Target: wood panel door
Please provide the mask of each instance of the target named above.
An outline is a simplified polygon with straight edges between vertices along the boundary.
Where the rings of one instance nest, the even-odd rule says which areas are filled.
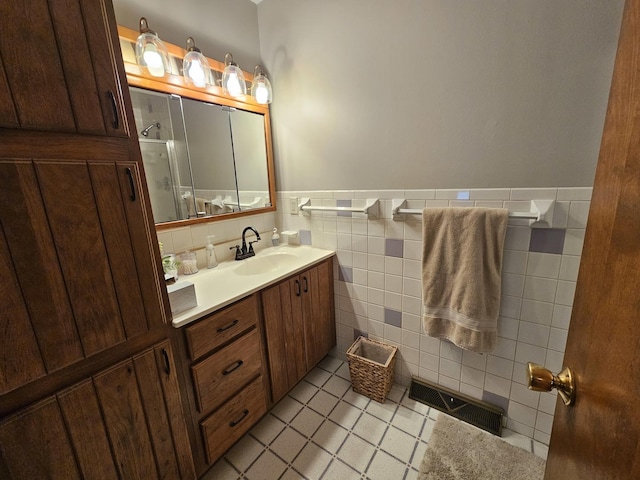
[[[335,324],[333,294],[333,277],[332,258],[301,274],[305,345],[307,369],[313,368],[336,344]]]
[[[3,0],[0,4],[0,19],[2,34],[0,38],[0,127],[11,127],[15,128],[125,137],[129,135],[128,117],[132,108],[126,104],[121,85],[127,85],[111,2],[103,0],[39,0],[29,2],[27,9],[23,0]]]
[[[576,399],[574,405],[566,407],[559,401],[556,408],[545,476],[546,480],[565,479],[585,480],[640,479],[640,411],[637,405],[640,392],[640,333],[637,327],[640,308],[640,0],[628,0],[626,3],[591,205],[564,361],[574,372],[576,379]]]
[[[100,373],[3,420],[0,424],[0,475],[8,480],[40,478],[60,479],[89,478],[110,479],[172,478],[177,479],[195,479],[195,472],[182,411],[173,358],[169,342],[165,341]]]
[[[150,249],[149,232],[142,203],[134,194],[141,184],[136,164],[132,163],[43,160],[0,160],[0,250],[1,268],[10,281],[1,287],[7,299],[8,315],[0,315],[0,328],[11,329],[12,335],[0,335],[0,354],[8,367],[0,372],[0,394],[122,343],[164,323],[163,299],[157,281],[156,265]]]

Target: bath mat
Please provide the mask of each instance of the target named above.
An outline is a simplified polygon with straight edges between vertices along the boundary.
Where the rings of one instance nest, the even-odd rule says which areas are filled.
[[[498,437],[442,414],[437,419],[420,468],[419,480],[542,480],[544,475],[545,461],[532,453],[511,445]]]

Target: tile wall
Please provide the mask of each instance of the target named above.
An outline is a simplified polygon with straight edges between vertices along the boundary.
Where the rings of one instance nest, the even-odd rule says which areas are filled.
[[[277,212],[189,227],[158,231],[158,237],[167,252],[196,251],[200,269],[205,265],[204,247],[208,235],[214,234],[218,261],[231,260],[234,254],[229,248],[237,243],[243,228],[250,225],[259,230],[263,240],[255,244],[256,250],[269,247],[271,232],[275,225],[280,230],[298,230],[300,243],[335,250],[335,298],[338,345],[333,354],[344,361],[347,348],[360,333],[398,346],[400,355],[396,365],[396,382],[406,386],[414,375],[505,408],[508,428],[545,444],[549,442],[556,394],[531,392],[526,388],[525,367],[527,361],[536,362],[556,372],[561,370],[592,188],[546,188],[541,189],[518,189],[278,192]],[[501,309],[498,330],[499,339],[495,353],[483,355],[463,351],[450,343],[422,335],[421,321],[421,220],[419,215],[406,215],[404,220],[393,220],[391,213],[391,199],[406,198],[406,208],[453,206],[507,207],[512,211],[529,211],[531,199],[557,199],[552,229],[529,228],[527,220],[510,220],[505,243]],[[380,198],[380,216],[369,219],[362,214],[345,212],[313,212],[309,215],[293,210],[290,198],[312,198],[312,205],[363,207],[366,198]]]
[[[396,367],[396,382],[406,386],[414,375],[500,406],[507,412],[507,427],[545,444],[549,442],[555,404],[556,394],[531,392],[526,388],[525,367],[527,361],[536,362],[558,373],[561,369],[591,195],[591,188],[544,188],[540,189],[520,189],[356,191],[279,192],[276,222],[280,229],[299,230],[301,243],[337,251],[335,298],[338,345],[333,354],[344,361],[346,350],[360,333],[398,346],[400,355]],[[421,219],[419,215],[406,215],[404,220],[393,220],[391,213],[391,199],[406,198],[408,208],[455,206],[507,207],[512,211],[529,211],[532,199],[557,199],[552,229],[529,228],[527,220],[510,220],[505,245],[503,268],[502,296],[497,349],[491,354],[482,355],[464,351],[450,343],[422,335],[421,321]],[[380,198],[379,218],[368,218],[362,214],[345,212],[313,212],[304,214],[293,209],[291,198],[310,197],[313,205],[363,207],[365,198]]]

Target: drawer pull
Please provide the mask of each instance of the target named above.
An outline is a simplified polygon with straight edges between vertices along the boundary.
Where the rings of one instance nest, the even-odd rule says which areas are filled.
[[[308,293],[308,281],[306,276],[303,276],[303,281],[304,287],[303,289],[304,293]]]
[[[227,375],[231,373],[243,365],[243,361],[241,360],[239,360],[234,363],[234,364],[223,371],[223,375]]]
[[[229,424],[230,427],[234,427],[244,420],[244,418],[248,415],[249,411],[250,410],[246,409],[243,412],[243,413],[240,418],[234,421],[231,421]]]
[[[224,327],[221,327],[217,329],[217,332],[220,333],[233,327],[238,324],[239,320],[238,319],[234,319],[231,323]]]
[[[295,281],[295,287],[296,287],[295,291],[295,295],[299,297],[301,295],[300,284],[299,280],[297,278]]]

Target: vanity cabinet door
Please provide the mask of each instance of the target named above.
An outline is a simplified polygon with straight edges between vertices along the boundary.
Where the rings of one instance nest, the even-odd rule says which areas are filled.
[[[333,286],[332,259],[328,259],[316,266],[283,282],[262,291],[263,309],[273,402],[278,401],[322,359],[335,345],[335,327],[333,301]]]
[[[87,478],[106,479],[129,478],[133,479],[156,478],[195,479],[195,473],[181,406],[173,358],[170,346],[166,341],[45,399],[5,419],[0,422],[0,477],[13,480],[39,478],[62,479]]]
[[[163,298],[160,292],[143,210],[139,198],[133,198],[131,187],[139,188],[141,184],[135,163],[101,162],[69,162],[62,160],[0,161],[0,177],[3,187],[0,191],[0,266],[7,280],[2,287],[13,315],[0,317],[1,330],[11,329],[17,336],[0,335],[0,356],[7,367],[0,375],[0,395],[23,384],[77,362],[145,333],[164,322]]]
[[[129,136],[126,108],[121,86],[125,79],[112,5],[109,0],[40,0],[29,2],[28,7],[21,0],[3,0],[0,4],[1,31],[0,42],[0,55],[3,67],[0,73],[0,126],[26,129],[113,136]]]

